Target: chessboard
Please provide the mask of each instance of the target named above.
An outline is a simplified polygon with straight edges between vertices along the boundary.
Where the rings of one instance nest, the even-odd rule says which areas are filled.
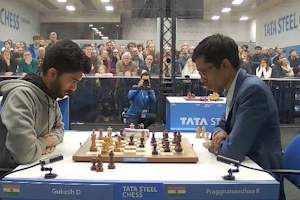
[[[182,152],[176,152],[175,149],[176,145],[173,138],[168,138],[170,152],[165,152],[163,145],[162,138],[156,138],[156,145],[157,155],[153,155],[152,151],[154,147],[152,146],[151,139],[146,139],[144,143],[144,147],[140,147],[140,138],[135,138],[131,141],[135,144],[129,145],[131,139],[125,138],[119,142],[121,143],[118,153],[114,150],[115,146],[114,143],[118,141],[117,138],[112,137],[111,139],[112,141],[108,151],[104,154],[101,152],[104,139],[103,140],[96,138],[95,142],[97,150],[95,151],[90,151],[92,143],[92,138],[88,138],[81,146],[73,156],[73,160],[77,162],[91,162],[93,158],[97,158],[98,155],[101,154],[102,160],[104,162],[109,162],[109,152],[114,151],[114,162],[134,162],[157,163],[194,163],[198,162],[198,157],[191,145],[186,138],[182,138],[181,141]]]

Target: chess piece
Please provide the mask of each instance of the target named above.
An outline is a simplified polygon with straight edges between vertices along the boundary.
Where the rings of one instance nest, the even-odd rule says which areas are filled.
[[[102,143],[101,154],[106,154],[107,153],[107,149],[108,143],[106,143],[105,141]]]
[[[204,138],[205,138],[205,127],[203,126],[201,130],[201,136],[199,137]]]
[[[164,152],[170,152],[169,141],[170,140],[166,140],[165,145]]]
[[[120,144],[117,140],[115,143],[114,153],[115,152],[120,152]]]
[[[118,135],[117,138],[117,140],[120,144],[121,142],[121,135]]]
[[[108,138],[111,138],[112,130],[113,129],[109,126],[107,129],[107,134]]]
[[[140,138],[140,143],[139,147],[142,148],[143,148],[145,147],[144,142],[144,138],[142,138],[144,137]]]
[[[130,129],[134,129],[134,124],[132,122],[130,125]]]
[[[134,145],[133,138],[134,140],[134,135],[132,133],[130,136],[130,140],[129,145]]]
[[[196,138],[201,138],[200,127],[197,127],[196,130]]]
[[[205,138],[206,142],[208,140],[210,140],[209,135],[209,133],[207,131],[205,134]]]
[[[152,132],[151,145],[153,145],[153,143],[157,142],[156,141],[155,136],[155,132]]]
[[[114,154],[112,150],[109,154],[110,159],[108,167],[108,169],[115,169],[114,158]]]
[[[98,130],[99,132],[98,140],[103,140],[103,129],[100,129]]]
[[[157,143],[153,143],[153,148],[152,155],[158,155],[157,147]]]
[[[140,129],[144,129],[144,124],[142,122],[139,126]]]
[[[182,152],[181,141],[181,135],[180,134],[178,135],[177,136],[175,149],[175,152]]]
[[[96,165],[97,161],[95,157],[94,159],[93,157],[92,162],[91,170],[94,171],[96,170]]]
[[[93,129],[93,133],[91,135],[91,139],[92,143],[90,149],[91,152],[96,152],[97,150],[96,142],[96,138],[95,129]]]
[[[98,155],[97,164],[96,168],[96,172],[103,172],[104,171],[103,166],[101,155]]]
[[[145,132],[143,131],[141,131],[141,138],[145,138]]]
[[[173,139],[172,143],[175,144],[176,144],[177,131],[175,129],[173,132]]]

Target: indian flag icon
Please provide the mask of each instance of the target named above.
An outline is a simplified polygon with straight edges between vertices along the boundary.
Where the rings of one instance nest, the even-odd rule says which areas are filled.
[[[3,194],[6,195],[19,195],[20,191],[20,186],[14,185],[3,185]]]
[[[186,188],[184,187],[168,187],[168,197],[181,197],[185,196],[186,192]]]

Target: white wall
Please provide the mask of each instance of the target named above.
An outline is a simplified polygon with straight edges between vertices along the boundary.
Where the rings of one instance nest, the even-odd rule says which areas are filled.
[[[249,22],[231,21],[206,21],[195,19],[178,19],[177,22],[177,33],[176,35],[177,47],[182,45],[183,42],[187,42],[191,45],[197,45],[201,40],[210,35],[216,33],[221,33],[227,35],[231,37],[239,43],[247,43],[251,40],[250,33],[250,27]],[[123,31],[122,35],[124,40],[141,40],[145,41],[148,39],[154,40],[156,45],[158,45],[159,39],[159,35],[160,19],[134,19],[129,21],[126,21],[123,27]]]
[[[300,4],[299,0],[286,0],[285,2],[277,5],[257,15],[256,22],[256,40],[258,45],[263,46],[271,47],[273,48],[278,45],[284,47],[300,45],[300,22],[299,24],[300,18]]]
[[[40,33],[40,29],[39,12],[37,12],[33,9],[25,6],[17,0],[1,0],[0,7],[0,41],[4,41],[12,38],[13,42],[18,41],[25,41],[27,44],[32,43],[32,38],[33,34]],[[5,20],[5,14],[11,18]]]

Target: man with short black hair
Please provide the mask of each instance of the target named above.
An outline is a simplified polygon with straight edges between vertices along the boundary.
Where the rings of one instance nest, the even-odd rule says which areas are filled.
[[[156,103],[156,98],[154,90],[151,90],[151,86],[150,81],[151,80],[150,75],[148,72],[144,72],[141,76],[140,80],[137,85],[133,85],[134,90],[130,90],[128,93],[127,97],[128,99],[131,103],[129,108],[127,112],[126,113],[126,119],[127,126],[128,128],[132,122],[135,126],[135,128],[138,128],[140,123],[143,123],[145,128],[146,128],[157,121],[157,118],[155,114],[151,113],[149,113],[149,106],[154,103]]]
[[[38,50],[40,46],[40,35],[36,34],[34,35],[33,36],[33,44],[30,44],[29,46],[29,50],[31,54],[32,58],[36,58],[37,60],[38,54]]]
[[[261,54],[262,49],[261,46],[256,46],[254,50],[254,54],[250,59],[250,64],[253,72],[255,72],[257,67],[260,65],[260,62],[263,57],[264,57],[262,53]]]
[[[268,86],[259,78],[255,76],[247,74],[245,70],[239,68],[240,60],[238,54],[238,46],[232,38],[218,34],[207,37],[201,41],[194,51],[192,59],[196,62],[197,68],[201,76],[201,82],[210,90],[216,92],[224,92],[226,99],[226,109],[212,136],[212,141],[204,144],[210,151],[216,155],[220,155],[241,161],[247,156],[264,169],[280,169],[282,164],[282,154],[280,134],[280,127],[277,106],[272,93]],[[284,199],[284,193],[281,189],[281,199]]]
[[[90,69],[89,59],[84,55],[78,45],[70,40],[63,40],[52,45],[45,56],[43,64],[43,72],[41,76],[32,73],[27,74],[23,79],[2,81],[0,84],[0,88],[3,95],[0,125],[0,173],[4,171],[8,171],[19,165],[28,164],[37,160],[43,155],[52,153],[57,145],[63,140],[64,130],[64,126],[62,122],[62,117],[58,103],[56,98],[61,98],[68,94],[76,90],[78,82],[81,81],[83,73],[89,73]]]

